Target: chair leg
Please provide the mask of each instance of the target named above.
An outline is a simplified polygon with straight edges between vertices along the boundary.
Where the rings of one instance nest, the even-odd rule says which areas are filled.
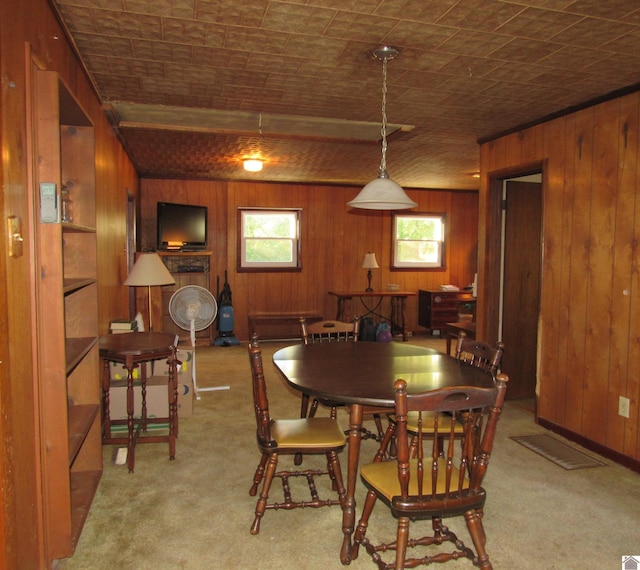
[[[383,428],[380,414],[373,414],[373,418],[377,429],[378,435],[378,441],[381,441],[385,433]]]
[[[307,417],[309,402],[309,395],[303,393],[301,399],[301,410],[300,417],[303,418]]]
[[[469,532],[475,547],[477,558],[477,565],[481,568],[488,570],[492,570],[493,568],[485,549],[486,537],[482,521],[483,515],[483,510],[481,509],[466,512],[464,514]]]
[[[395,570],[404,570],[405,566],[404,566],[406,557],[409,535],[409,526],[410,522],[408,517],[400,517],[398,520],[397,534],[396,549],[396,555]]]
[[[249,496],[255,496],[257,492],[258,487],[262,480],[264,475],[265,470],[265,466],[268,459],[268,455],[263,453],[260,460],[259,464],[255,472],[254,476],[253,483],[249,492]]]
[[[258,534],[260,529],[260,523],[266,509],[270,487],[276,471],[278,461],[278,457],[276,453],[268,454],[268,463],[265,473],[263,486],[255,510],[255,518],[250,531],[252,535]]]
[[[387,460],[391,456],[391,452],[390,447],[395,438],[396,424],[395,422],[389,422],[387,429],[381,441],[378,451],[375,456],[373,462],[375,463]]]
[[[368,526],[368,521],[377,500],[377,496],[375,492],[371,491],[368,491],[364,503],[361,517],[357,525],[353,536],[352,557],[354,560],[358,557],[360,544],[364,542]]]
[[[346,495],[346,488],[345,488],[338,456],[337,451],[331,451],[327,453],[327,463],[328,471],[332,484],[333,490],[337,491],[341,506],[344,506],[344,502]]]

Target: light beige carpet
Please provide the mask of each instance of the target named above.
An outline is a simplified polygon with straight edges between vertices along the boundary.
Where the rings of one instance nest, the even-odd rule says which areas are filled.
[[[197,349],[198,383],[202,386],[231,385],[230,391],[204,392],[195,404],[193,417],[181,419],[176,461],[169,462],[167,444],[138,445],[135,474],[128,474],[126,467],[112,465],[113,447],[104,447],[104,474],[75,555],[58,563],[63,570],[288,569],[328,570],[342,568],[338,553],[342,542],[341,513],[339,507],[266,512],[259,536],[249,535],[256,500],[247,494],[258,459],[246,343],[235,347],[206,347]],[[640,553],[640,475],[611,463],[597,469],[567,471],[510,439],[510,437],[543,432],[525,407],[508,402],[498,427],[498,434],[485,485],[488,495],[484,520],[487,533],[487,549],[496,569],[528,568],[535,570],[620,568],[622,556]],[[299,412],[299,395],[288,390],[271,363],[271,354],[284,343],[263,343],[264,359],[273,417],[295,417]],[[395,523],[385,506],[378,505],[371,520],[370,535],[395,534]],[[349,568],[375,568],[368,555],[362,554]],[[444,348],[444,341],[415,336],[411,342]],[[468,541],[463,520],[450,520],[450,527]],[[361,454],[365,460],[375,452],[375,442],[364,441]],[[449,562],[446,568],[472,568],[470,561]],[[346,410],[339,410],[339,418],[347,425]],[[358,486],[357,500],[362,504],[362,485]],[[340,457],[346,469],[346,453]]]

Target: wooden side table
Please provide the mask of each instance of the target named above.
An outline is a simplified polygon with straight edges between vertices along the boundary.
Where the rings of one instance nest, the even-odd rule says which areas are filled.
[[[100,355],[105,361],[102,386],[103,414],[103,444],[126,444],[128,452],[127,460],[129,472],[133,473],[135,466],[135,447],[137,443],[151,443],[168,442],[170,460],[175,459],[176,438],[178,433],[177,390],[177,367],[179,363],[176,356],[175,335],[167,333],[141,332],[137,333],[106,335],[100,338],[99,349]],[[168,374],[168,418],[147,418],[146,401],[146,366],[139,366],[146,362],[163,358],[167,358]],[[121,363],[127,371],[127,419],[110,420],[110,379],[109,362]],[[141,368],[140,376],[141,388],[141,418],[134,418],[134,371],[137,367]],[[146,435],[140,437],[141,432],[146,432],[148,424],[168,422],[169,435]],[[127,437],[113,437],[111,433],[111,425],[127,425]]]
[[[329,291],[330,295],[337,297],[337,309],[336,320],[345,321],[350,321],[353,317],[351,305],[351,299],[355,297],[359,298],[366,312],[362,317],[369,315],[375,315],[389,320],[393,334],[402,333],[403,341],[407,341],[408,337],[405,325],[405,317],[406,299],[411,296],[415,296],[416,292],[404,291],[387,291],[374,291],[370,292],[352,291],[341,292]],[[390,312],[388,317],[379,313],[378,312],[384,298],[390,298]],[[376,304],[372,307],[366,305],[363,299],[370,299]]]

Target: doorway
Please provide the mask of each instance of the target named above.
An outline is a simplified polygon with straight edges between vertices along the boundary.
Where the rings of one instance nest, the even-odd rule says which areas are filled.
[[[524,177],[504,179],[501,298],[500,317],[500,337],[506,345],[501,368],[510,377],[507,394],[508,399],[526,399],[535,398],[537,378],[538,333],[540,306],[542,258],[542,192],[541,173]]]

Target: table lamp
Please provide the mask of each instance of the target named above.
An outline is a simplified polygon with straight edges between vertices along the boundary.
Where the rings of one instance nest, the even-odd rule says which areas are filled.
[[[368,286],[365,291],[368,292],[374,291],[371,286],[372,274],[372,269],[379,267],[376,260],[375,253],[369,252],[365,255],[362,267],[368,269],[367,276],[368,282]]]
[[[148,288],[149,331],[153,331],[152,320],[151,295],[151,286],[155,286],[175,284],[175,280],[157,253],[140,253],[123,285],[132,286],[147,286]]]

